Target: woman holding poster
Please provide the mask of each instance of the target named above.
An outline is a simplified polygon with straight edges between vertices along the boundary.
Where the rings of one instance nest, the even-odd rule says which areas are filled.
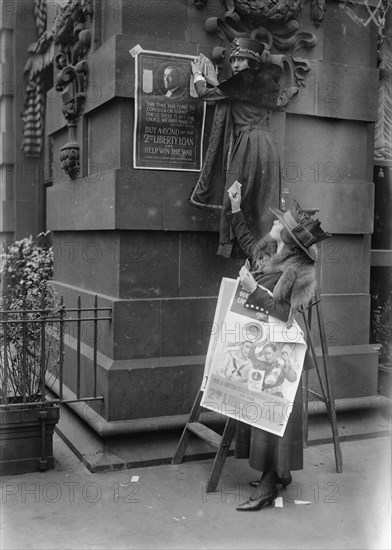
[[[277,102],[280,89],[278,82],[283,70],[274,61],[276,56],[272,56],[264,44],[256,40],[248,38],[236,38],[230,45],[230,63],[233,76],[224,81],[210,86],[211,80],[205,70],[202,62],[198,59],[191,63],[196,93],[201,100],[216,103],[214,122],[202,170],[198,181],[189,199],[192,206],[204,209],[221,209],[220,232],[218,253],[224,257],[237,256],[241,253],[226,216],[230,209],[230,202],[226,192],[222,193],[222,189],[228,190],[238,179],[242,185],[242,207],[250,228],[257,239],[261,238],[270,228],[273,217],[267,206],[279,206],[280,184],[280,159],[274,138],[269,129],[269,119],[271,111],[277,109]],[[231,249],[236,244],[238,249]]]
[[[241,286],[249,294],[243,307],[257,310],[291,325],[298,309],[308,305],[314,293],[316,285],[316,273],[315,264],[318,258],[316,243],[330,236],[321,229],[319,222],[303,211],[295,200],[292,208],[284,213],[272,206],[271,211],[277,219],[266,237],[257,242],[252,237],[241,209],[241,190],[234,194],[230,192],[231,212],[228,216],[233,230],[243,251],[251,261],[249,270],[246,265],[240,269]],[[278,494],[277,485],[287,486],[292,480],[291,471],[302,469],[303,463],[301,390],[299,385],[284,435],[280,437],[266,431],[242,423],[238,423],[236,455],[239,459],[249,455],[249,462],[251,467],[263,473],[260,481],[250,483],[257,488],[249,500],[238,506],[236,510],[243,511],[258,510],[266,503],[271,503]],[[291,366],[285,368],[292,376],[294,371]]]

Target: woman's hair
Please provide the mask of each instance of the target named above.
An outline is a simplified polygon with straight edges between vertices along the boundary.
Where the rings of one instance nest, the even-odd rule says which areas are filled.
[[[266,256],[272,257],[276,252],[277,248],[277,242],[268,234],[257,242],[254,249],[253,254],[253,259],[256,260]]]
[[[258,61],[255,59],[249,59],[248,57],[247,62],[248,60],[248,66],[249,68],[258,70],[261,68],[262,64]]]

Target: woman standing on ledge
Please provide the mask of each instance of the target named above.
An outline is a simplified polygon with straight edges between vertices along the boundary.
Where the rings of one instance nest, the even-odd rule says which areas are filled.
[[[279,89],[278,81],[282,72],[279,67],[268,62],[270,54],[258,40],[238,38],[230,44],[230,62],[233,76],[215,87],[209,87],[202,73],[199,61],[192,62],[195,89],[200,99],[217,103],[213,126],[203,167],[198,181],[190,196],[191,205],[205,209],[223,209],[221,214],[219,254],[227,257],[231,256],[235,237],[226,216],[230,209],[230,202],[226,192],[237,179],[242,185],[242,208],[253,235],[259,239],[267,232],[273,220],[269,206],[279,207],[280,187],[280,159],[273,137],[269,130],[269,119],[270,111],[276,108]],[[233,251],[233,256],[239,255],[238,245],[237,250]]]
[[[232,228],[244,253],[252,260],[249,272],[245,266],[240,269],[241,286],[249,294],[244,307],[254,308],[264,312],[267,321],[270,315],[290,325],[297,310],[302,307],[307,307],[315,291],[316,283],[316,273],[315,264],[318,258],[316,243],[330,236],[321,229],[320,222],[304,212],[296,202],[289,211],[282,212],[276,208],[271,208],[271,212],[277,219],[267,236],[258,242],[254,240],[249,231],[241,206],[241,193],[228,193],[231,204],[231,211],[228,215]],[[256,488],[249,500],[236,507],[238,511],[259,510],[264,504],[272,502],[278,495],[277,485],[287,486],[292,480],[291,471],[303,469],[302,414],[301,386],[299,384],[283,438],[243,423],[238,423],[236,438],[236,458],[249,458],[250,467],[263,473],[260,481],[250,483]],[[309,354],[305,354],[304,369],[311,368],[312,364]]]

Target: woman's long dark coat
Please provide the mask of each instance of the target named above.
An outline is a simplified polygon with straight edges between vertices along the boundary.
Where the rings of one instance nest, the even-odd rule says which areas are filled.
[[[273,79],[270,71],[258,72],[247,68],[214,88],[208,88],[204,82],[196,82],[195,87],[200,99],[217,103],[213,126],[201,174],[197,183],[190,196],[190,203],[194,206],[205,209],[221,209],[220,234],[218,254],[228,257],[241,255],[238,247],[233,250],[235,243],[235,237],[226,216],[230,209],[230,202],[227,191],[237,179],[242,185],[242,207],[249,226],[256,239],[260,239],[269,229],[274,219],[268,206],[279,207],[280,187],[280,158],[274,138],[269,129],[269,120],[270,110],[275,107],[279,87]]]

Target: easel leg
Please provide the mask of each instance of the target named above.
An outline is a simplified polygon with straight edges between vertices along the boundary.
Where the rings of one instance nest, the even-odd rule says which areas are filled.
[[[236,424],[236,420],[228,417],[222,436],[222,440],[215,457],[213,464],[212,470],[209,478],[207,484],[206,492],[214,492],[218,483],[224,464],[228,454],[233,437],[235,432]]]
[[[198,417],[200,412],[199,408],[203,393],[200,389],[191,410],[190,416],[188,421],[184,428],[176,450],[172,460],[172,464],[178,464],[182,462],[185,452],[188,440],[190,433],[187,428],[187,424],[196,421]]]

